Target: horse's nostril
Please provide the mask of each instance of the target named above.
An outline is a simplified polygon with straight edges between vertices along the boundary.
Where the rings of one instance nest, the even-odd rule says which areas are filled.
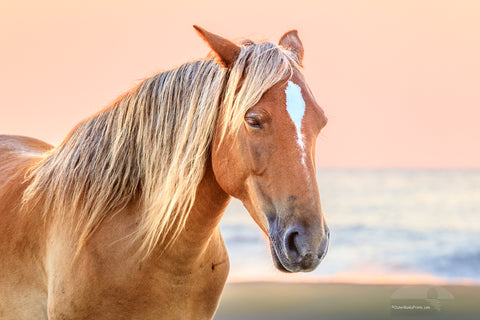
[[[297,236],[298,238],[299,232],[294,229],[295,230],[289,230],[286,235],[285,238],[285,246],[287,255],[291,258],[295,259],[299,256],[299,252],[296,241]]]
[[[326,255],[328,250],[330,234],[329,230],[328,229],[322,242],[322,244],[320,250],[320,254],[319,252],[318,257],[321,261]]]

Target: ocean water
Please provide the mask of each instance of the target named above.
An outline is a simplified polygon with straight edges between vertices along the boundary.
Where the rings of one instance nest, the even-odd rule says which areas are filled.
[[[251,281],[264,280],[289,281],[360,280],[371,281],[432,279],[444,282],[471,282],[480,283],[480,170],[409,170],[321,169],[317,174],[323,211],[331,232],[329,251],[325,259],[314,272],[299,274],[283,274],[274,268],[267,239],[253,221],[241,203],[236,200],[232,201],[220,224],[230,257],[230,281]]]

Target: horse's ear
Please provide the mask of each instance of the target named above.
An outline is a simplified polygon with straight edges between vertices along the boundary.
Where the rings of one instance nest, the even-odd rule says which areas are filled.
[[[231,68],[236,60],[240,52],[241,48],[236,44],[222,37],[215,34],[211,33],[200,27],[196,25],[193,26],[202,38],[207,42],[210,47],[215,53],[221,65],[228,68]]]
[[[297,30],[291,30],[283,35],[279,41],[279,45],[295,53],[298,58],[298,61],[301,66],[304,55],[304,52],[303,45],[298,35],[298,34]]]

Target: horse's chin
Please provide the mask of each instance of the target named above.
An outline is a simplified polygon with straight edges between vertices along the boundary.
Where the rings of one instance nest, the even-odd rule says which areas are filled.
[[[275,267],[280,271],[286,273],[292,273],[293,271],[288,270],[282,263],[279,257],[276,252],[276,250],[273,244],[271,243],[270,245],[271,249],[271,253],[274,263]]]

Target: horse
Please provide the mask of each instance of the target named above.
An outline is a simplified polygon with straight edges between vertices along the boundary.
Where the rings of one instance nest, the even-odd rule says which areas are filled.
[[[31,137],[0,135],[0,319],[211,319],[216,311],[229,270],[228,254],[218,224],[231,198],[240,199],[257,225],[269,239],[274,265],[283,272],[307,272],[315,269],[327,252],[329,232],[322,212],[315,171],[315,141],[328,120],[306,83],[302,64],[304,49],[296,29],[285,33],[278,43],[245,41],[235,42],[193,26],[212,51],[207,56],[148,78],[104,109],[78,124],[56,148]]]

